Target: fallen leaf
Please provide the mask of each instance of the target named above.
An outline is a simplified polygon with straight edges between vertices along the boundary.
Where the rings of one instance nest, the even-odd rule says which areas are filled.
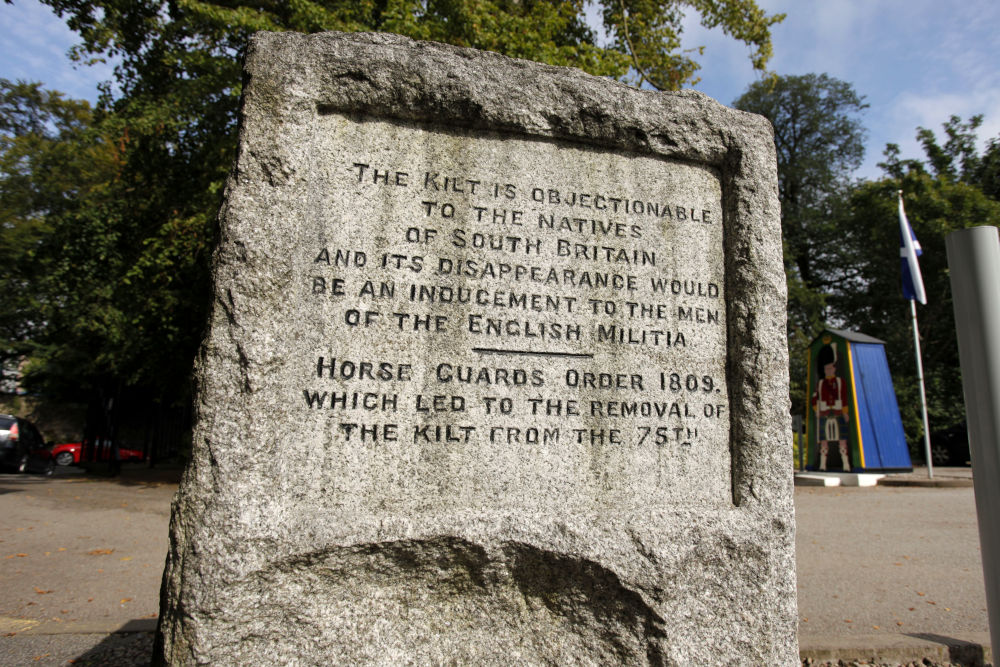
[[[894,562],[893,565],[896,566],[902,566],[902,563],[900,562]]]
[[[851,623],[854,622],[850,619],[845,619],[844,622],[847,623]]]
[[[61,552],[68,550],[64,547],[61,547],[57,550]]]
[[[933,605],[936,605],[936,602],[932,601],[927,601],[926,600],[927,604]]]
[[[85,553],[88,555],[107,555],[113,553],[114,549],[95,549]]]
[[[910,606],[909,611],[915,611],[915,607],[911,607]]]
[[[873,629],[879,630],[880,628],[880,626],[876,625],[872,625]]]
[[[132,601],[132,598],[122,598],[120,601],[121,604]]]
[[[129,557],[128,556],[120,558],[120,561],[128,561],[132,560],[132,557]]]
[[[904,623],[898,621],[896,622],[897,626],[902,626],[903,624]]]
[[[944,610],[947,611],[951,611],[951,608],[945,607]]]
[[[918,590],[917,595],[920,596],[925,596],[925,593],[923,592],[919,592]]]
[[[44,590],[37,587],[34,587],[35,592],[40,595],[48,594],[54,591],[50,590]]]

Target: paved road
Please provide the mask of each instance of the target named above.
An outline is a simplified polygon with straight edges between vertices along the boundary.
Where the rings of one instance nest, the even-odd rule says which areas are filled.
[[[125,628],[148,629],[155,626],[160,580],[166,554],[169,505],[177,485],[164,482],[112,481],[87,478],[74,469],[60,469],[54,478],[0,474],[0,617],[0,665],[66,665],[68,660],[94,655],[94,646],[113,649],[121,642],[148,641],[148,635],[107,637],[108,633]],[[129,664],[122,660],[103,664]]]
[[[848,635],[881,632],[921,632],[947,634],[989,632],[973,492],[971,488],[856,487],[843,489],[801,488],[796,489],[797,547],[800,635]]]
[[[0,474],[0,612],[0,665],[65,665],[69,659],[100,664],[99,651],[119,651],[120,664],[150,644],[148,633],[107,635],[120,629],[150,630],[155,622],[160,576],[166,552],[169,502],[177,485],[152,481],[139,469],[126,470],[122,480],[110,481],[65,474],[49,479]],[[988,641],[988,626],[972,488],[877,487],[873,488],[796,488],[800,641],[804,647],[822,645],[856,647],[938,637]]]
[[[882,657],[894,656],[901,661],[923,656],[957,660],[957,649],[945,646],[970,642],[961,654],[988,658],[989,632],[973,488],[927,488],[911,487],[829,488],[801,487],[796,489],[797,559],[800,646],[804,654],[819,658],[833,657],[858,658],[877,650]]]

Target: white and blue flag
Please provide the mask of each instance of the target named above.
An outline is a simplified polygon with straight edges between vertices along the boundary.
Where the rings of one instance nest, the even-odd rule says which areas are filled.
[[[927,303],[926,295],[917,258],[922,254],[922,249],[905,214],[901,190],[898,194],[899,223],[900,227],[900,253],[902,269],[902,285],[904,297],[910,300],[915,300],[923,304]]]

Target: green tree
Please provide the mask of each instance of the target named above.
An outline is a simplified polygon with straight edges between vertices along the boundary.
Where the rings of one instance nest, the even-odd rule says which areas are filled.
[[[976,130],[982,125],[983,115],[974,115],[964,124],[959,116],[952,115],[943,126],[947,139],[944,146],[939,145],[936,135],[929,129],[918,127],[917,136],[923,147],[928,163],[934,174],[952,182],[958,181],[969,182],[978,173],[981,161],[976,148]]]
[[[693,0],[689,2],[663,2],[655,0],[611,0],[602,3],[605,30],[613,37],[613,50],[628,55],[628,79],[637,85],[647,84],[659,90],[678,90],[685,82],[697,83],[696,73],[701,67],[688,53],[704,54],[704,46],[681,51],[681,42],[683,11],[685,4],[701,16],[701,24],[708,29],[721,27],[724,33],[755,48],[750,57],[755,70],[764,71],[772,53],[769,28],[784,19],[784,14],[768,16],[751,0],[726,1],[710,0]]]
[[[808,345],[826,318],[824,295],[838,282],[846,278],[835,264],[839,231],[835,223],[849,186],[851,173],[862,163],[865,133],[859,117],[867,106],[850,84],[824,74],[784,76],[755,82],[733,103],[735,107],[768,117],[774,128],[785,253],[785,264],[789,295],[789,341],[791,360],[791,392],[794,412],[804,414],[806,397],[806,354]]]
[[[990,140],[985,151],[980,160],[979,167],[975,176],[975,180],[983,192],[992,199],[1000,201],[1000,136]]]
[[[961,182],[976,186],[988,196],[994,199],[1000,198],[1000,136],[989,140],[986,150],[981,156],[977,148],[977,130],[983,123],[983,115],[975,115],[965,122],[959,116],[953,115],[942,126],[947,138],[943,146],[939,145],[936,135],[930,129],[918,128],[917,138],[921,143],[927,156],[927,163],[934,175],[950,182]]]
[[[23,359],[39,352],[51,319],[63,304],[60,291],[53,291],[53,270],[58,258],[55,253],[46,251],[54,229],[86,208],[96,193],[105,190],[113,172],[113,150],[91,131],[93,115],[88,102],[66,99],[61,93],[44,90],[39,83],[15,82],[0,78],[0,267],[0,288],[4,295],[4,307],[0,312],[0,328],[3,338],[0,360],[6,377],[13,378]]]

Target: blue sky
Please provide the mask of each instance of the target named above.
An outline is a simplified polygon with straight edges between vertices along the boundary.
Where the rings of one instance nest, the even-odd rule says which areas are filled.
[[[986,118],[979,135],[983,140],[1000,135],[1000,1],[985,0],[757,0],[768,13],[786,12],[789,18],[773,29],[774,57],[769,65],[779,74],[826,73],[851,83],[870,105],[862,120],[869,130],[865,162],[856,177],[879,177],[876,165],[887,141],[901,144],[904,157],[923,157],[915,138],[917,125],[937,130],[953,113],[964,117],[981,112]],[[94,101],[98,82],[112,78],[110,65],[74,65],[65,53],[78,40],[48,8],[33,0],[15,0],[14,5],[0,4],[0,78],[41,80],[46,86]],[[729,105],[756,77],[748,61],[749,48],[715,31],[702,29],[693,15],[686,21],[685,46],[706,46],[700,83],[694,87]]]
[[[900,144],[904,157],[924,158],[915,137],[917,125],[929,128],[941,135],[940,127],[953,113],[966,118],[979,112],[986,117],[978,135],[983,140],[1000,135],[1000,1],[985,0],[758,0],[758,4],[769,13],[787,13],[786,21],[773,28],[774,56],[769,66],[780,74],[827,73],[852,84],[870,106],[862,118],[869,131],[864,164],[855,176],[873,178],[882,175],[876,165],[887,142]],[[725,37],[719,30],[705,31],[694,20],[689,21],[685,39],[692,45],[706,45],[701,83],[694,87],[729,105],[755,78],[746,46]]]

